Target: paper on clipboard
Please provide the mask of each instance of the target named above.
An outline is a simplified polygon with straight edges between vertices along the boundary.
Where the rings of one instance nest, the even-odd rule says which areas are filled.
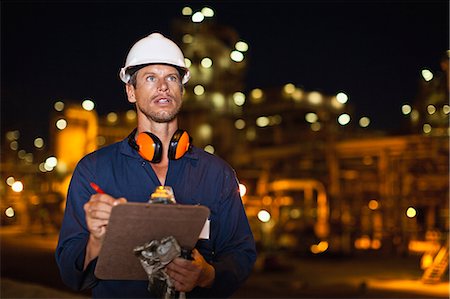
[[[196,205],[181,205],[177,204],[173,205],[138,203],[127,203],[113,207],[103,245],[99,255],[95,271],[95,276],[101,279],[122,280],[148,280],[147,275],[141,265],[138,258],[134,255],[133,250],[136,246],[142,245],[152,240],[159,240],[168,236],[174,236],[181,247],[188,249],[193,249],[203,229],[206,225],[210,211],[207,207]],[[209,237],[209,226],[207,236]]]

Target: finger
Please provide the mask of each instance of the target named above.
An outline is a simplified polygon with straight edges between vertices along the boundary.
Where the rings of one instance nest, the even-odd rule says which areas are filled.
[[[84,205],[84,210],[87,217],[97,218],[104,219],[109,219],[110,214],[111,212],[112,206],[109,205],[104,203],[96,202],[89,202]]]
[[[166,266],[166,273],[173,279],[177,281],[186,281],[189,276],[190,272],[183,267],[175,264],[172,261],[170,264]]]
[[[107,194],[102,194],[96,193],[98,194],[93,194],[90,198],[89,202],[101,202],[112,206],[116,200],[116,199],[111,196]]]
[[[115,200],[113,204],[115,206],[119,204],[127,203],[127,199],[123,197],[120,198]]]
[[[171,265],[173,263],[175,265],[181,267],[188,267],[192,262],[193,261],[189,260],[179,257],[176,257],[171,261]]]
[[[110,218],[111,213],[110,212],[110,211],[99,209],[88,209],[88,211],[86,213],[86,217],[87,217],[94,220],[102,220],[107,222]]]
[[[186,277],[176,273],[172,273],[172,275],[169,275],[169,273],[165,272],[168,274],[172,282],[174,287],[177,291],[181,291],[188,292],[192,290],[194,286],[194,282],[190,280],[186,279]]]

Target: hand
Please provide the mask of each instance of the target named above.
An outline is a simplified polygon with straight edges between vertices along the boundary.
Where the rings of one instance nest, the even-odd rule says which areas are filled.
[[[215,270],[213,266],[206,262],[202,255],[195,248],[192,253],[193,260],[189,260],[178,257],[166,266],[166,272],[172,280],[177,291],[188,292],[197,286],[204,287],[210,287],[214,281],[215,275]]]
[[[90,233],[89,239],[86,247],[86,251],[84,263],[84,269],[86,269],[90,262],[98,256],[104,239],[111,212],[112,207],[122,203],[126,203],[128,201],[124,198],[116,199],[106,194],[94,194],[84,206],[84,208],[87,226]]]
[[[106,232],[106,227],[109,221],[110,216],[112,207],[121,203],[128,202],[125,198],[116,199],[107,194],[95,194],[91,196],[89,201],[84,205],[84,209],[86,217],[86,222],[90,233],[93,238],[98,241],[103,242],[104,237]]]

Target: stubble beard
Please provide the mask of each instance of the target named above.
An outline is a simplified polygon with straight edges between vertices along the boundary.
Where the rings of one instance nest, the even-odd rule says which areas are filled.
[[[174,110],[168,111],[161,111],[155,112],[149,111],[151,112],[145,113],[148,119],[155,122],[160,123],[165,123],[173,121],[177,116],[181,108],[181,104],[180,106],[177,106]]]

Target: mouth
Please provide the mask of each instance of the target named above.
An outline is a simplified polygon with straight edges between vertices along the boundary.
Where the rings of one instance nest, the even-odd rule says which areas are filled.
[[[159,97],[153,100],[154,103],[163,105],[172,102],[172,99],[169,97]]]

